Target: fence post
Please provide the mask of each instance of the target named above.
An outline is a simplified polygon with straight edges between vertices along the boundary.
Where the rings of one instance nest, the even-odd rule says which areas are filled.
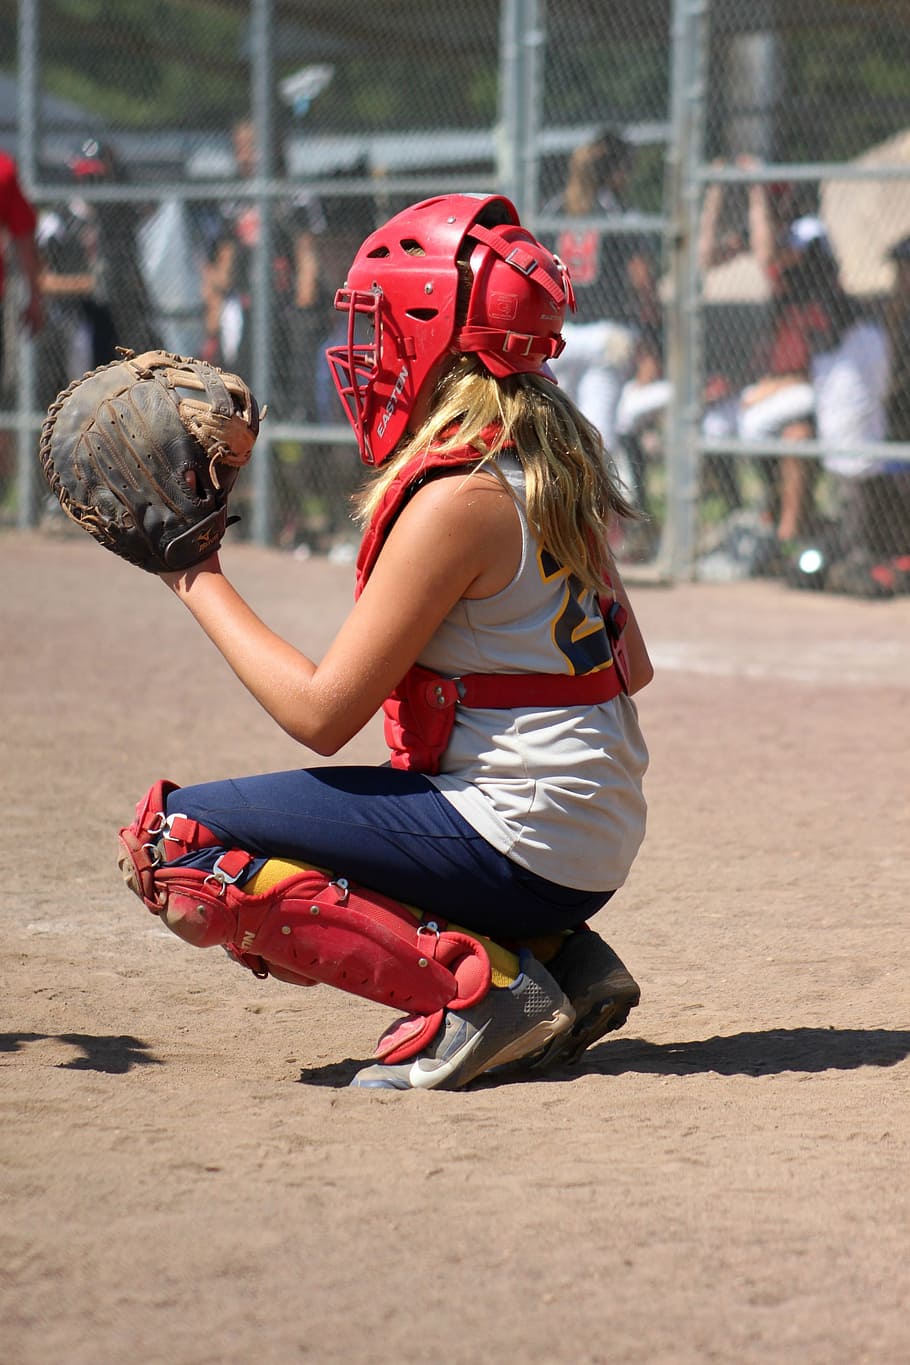
[[[250,314],[252,349],[250,385],[260,402],[267,401],[267,387],[271,373],[269,343],[273,324],[274,302],[272,282],[272,201],[266,188],[274,173],[274,130],[273,105],[275,81],[274,52],[273,0],[253,0],[250,13],[251,83],[251,113],[255,134],[257,156],[253,189],[259,221],[259,234],[252,262],[252,296]],[[271,446],[265,431],[253,457],[252,539],[258,544],[269,544],[271,537],[274,494]]]
[[[538,161],[539,157],[538,130],[543,99],[542,63],[545,17],[545,0],[502,0],[500,23],[500,121],[498,131],[498,174],[500,191],[515,202],[523,221],[531,219],[537,210]]]
[[[668,374],[672,385],[666,432],[667,507],[661,554],[662,566],[673,579],[693,576],[695,563],[699,469],[699,400],[701,348],[697,248],[700,189],[698,170],[702,158],[704,5],[700,0],[673,0],[670,111],[671,128],[667,156],[667,202],[668,230],[666,250],[670,281],[666,344]]]
[[[38,45],[40,0],[20,0],[18,15],[18,67],[17,76],[18,164],[25,192],[32,198],[37,180],[37,146],[40,123],[38,100]],[[36,526],[38,516],[37,465],[32,417],[36,404],[35,342],[20,325],[17,329],[17,376],[16,380],[17,412],[16,424],[17,524],[21,530]]]

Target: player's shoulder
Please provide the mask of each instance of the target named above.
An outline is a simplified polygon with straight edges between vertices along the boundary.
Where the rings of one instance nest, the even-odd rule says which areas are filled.
[[[382,554],[391,551],[395,562],[408,564],[432,562],[436,573],[463,583],[462,596],[483,598],[501,590],[513,579],[521,559],[523,540],[521,521],[512,493],[490,472],[446,472],[423,485],[408,502],[390,532]]]
[[[442,543],[446,538],[454,538],[464,546],[474,542],[489,542],[490,537],[509,536],[517,522],[515,500],[510,490],[495,473],[486,470],[463,468],[437,471],[411,497],[398,519],[398,526],[435,537]]]
[[[453,513],[460,515],[481,503],[485,506],[511,505],[514,501],[508,488],[497,474],[487,469],[463,466],[458,468],[435,470],[431,478],[423,482],[409,500],[409,505],[419,508],[424,516],[437,512],[452,509]]]

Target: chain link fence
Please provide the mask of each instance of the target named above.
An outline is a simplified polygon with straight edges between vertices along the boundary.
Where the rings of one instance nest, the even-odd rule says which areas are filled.
[[[164,0],[152,10],[134,0],[0,0],[0,147],[16,156],[23,185],[38,211],[46,325],[33,342],[19,324],[23,290],[9,251],[0,382],[0,525],[56,524],[36,474],[34,450],[42,413],[60,387],[123,344],[207,355],[244,374],[270,410],[243,493],[241,534],[300,553],[350,554],[356,540],[348,500],[362,473],[321,353],[336,329],[332,298],[362,237],[392,212],[431,193],[496,189],[515,199],[525,220],[570,263],[578,299],[558,377],[608,439],[620,472],[646,517],[617,543],[618,555],[641,575],[718,579],[782,573],[792,583],[879,594],[910,581],[910,40],[905,0],[620,0],[463,0],[456,13],[434,0],[359,8],[339,0]]]
[[[787,5],[766,0],[748,5],[718,0],[690,22],[693,56],[690,114],[695,145],[688,227],[691,246],[681,284],[691,322],[681,330],[700,366],[690,377],[687,398],[698,412],[697,462],[699,518],[695,570],[707,578],[777,572],[792,584],[882,597],[910,587],[910,382],[910,28],[905,5],[821,0]]]

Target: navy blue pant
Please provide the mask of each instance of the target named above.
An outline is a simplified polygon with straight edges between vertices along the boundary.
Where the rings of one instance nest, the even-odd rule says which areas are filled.
[[[337,875],[499,940],[526,937],[574,928],[597,913],[612,892],[588,892],[559,886],[522,868],[500,853],[467,824],[424,775],[383,767],[324,767],[226,780],[177,789],[168,799],[168,814],[179,812],[199,821],[215,834],[224,848],[241,848],[261,858],[278,857],[314,863]],[[197,866],[210,866],[219,850],[185,858]]]

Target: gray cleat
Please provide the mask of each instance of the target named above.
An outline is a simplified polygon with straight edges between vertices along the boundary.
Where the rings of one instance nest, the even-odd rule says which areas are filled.
[[[632,1010],[640,1001],[640,988],[614,950],[596,932],[581,930],[570,935],[555,957],[546,966],[571,1001],[576,1017],[573,1026],[555,1038],[529,1063],[536,1071],[576,1062],[587,1048],[606,1034],[623,1026]]]
[[[520,974],[508,988],[493,988],[478,1004],[460,1012],[447,1011],[438,1034],[424,1051],[404,1062],[392,1064],[376,1063],[358,1072],[351,1083],[352,1087],[401,1090],[430,1088],[459,1089],[483,1073],[538,1052],[571,1027],[575,1017],[573,1007],[547,969],[525,951],[520,955]]]

